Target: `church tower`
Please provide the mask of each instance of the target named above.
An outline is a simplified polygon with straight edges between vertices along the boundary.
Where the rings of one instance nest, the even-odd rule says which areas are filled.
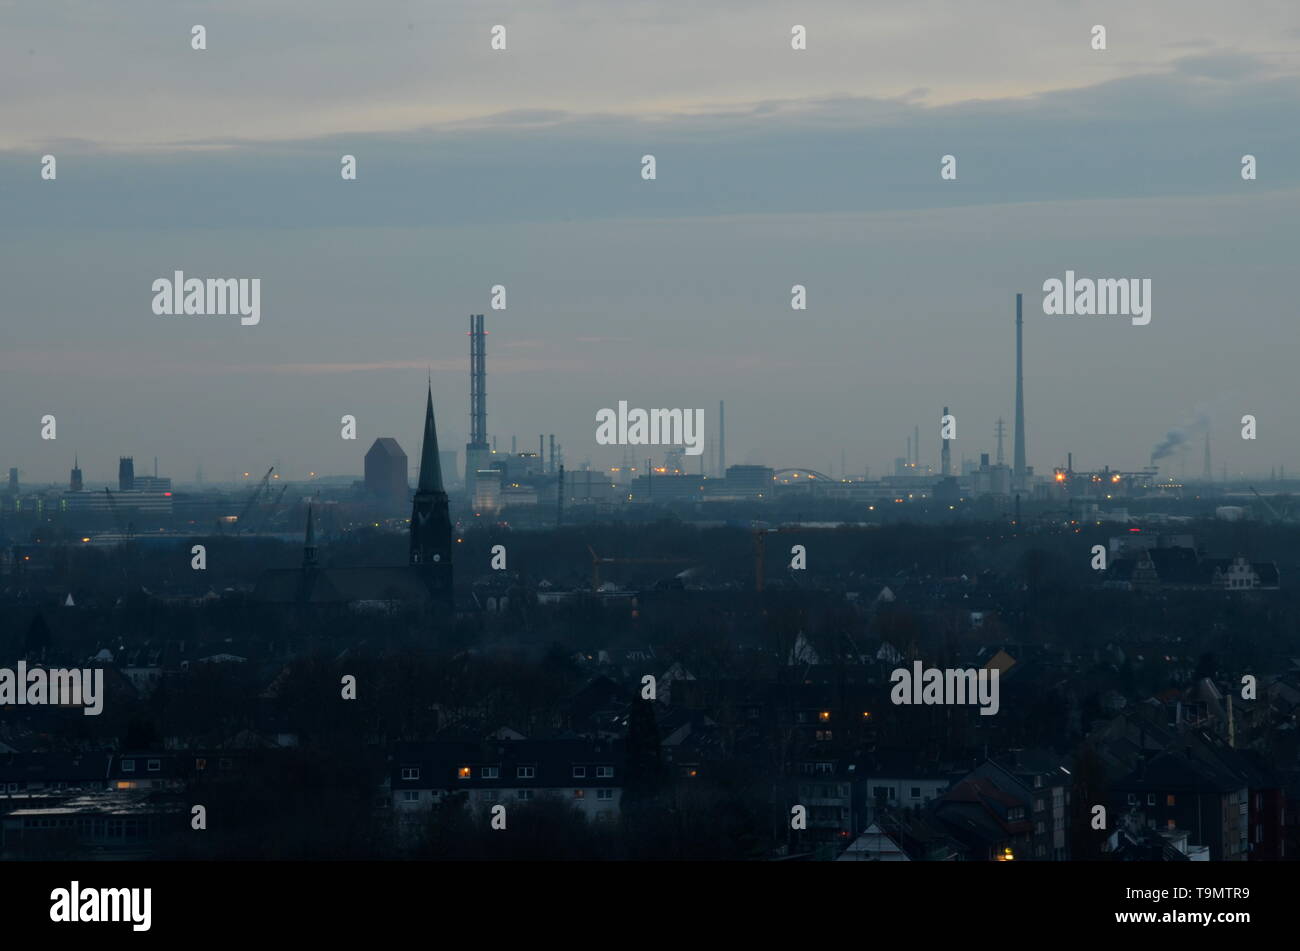
[[[438,445],[430,385],[427,401],[418,486],[414,496],[410,529],[410,565],[417,570],[436,599],[450,601],[452,589],[451,527],[448,498],[443,486]]]

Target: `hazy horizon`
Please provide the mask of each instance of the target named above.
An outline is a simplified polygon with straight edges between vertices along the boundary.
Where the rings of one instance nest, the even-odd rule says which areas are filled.
[[[24,483],[64,482],[76,453],[88,482],[115,481],[118,456],[188,483],[200,463],[209,482],[281,462],[286,478],[357,473],[374,438],[395,436],[416,466],[427,373],[431,373],[441,448],[464,455],[469,411],[467,316],[487,315],[488,426],[502,450],[554,432],[570,468],[618,464],[624,449],[596,445],[596,411],[613,406],[704,408],[707,440],[715,441],[718,400],[727,401],[727,461],[820,469],[886,475],[919,425],[922,464],[938,464],[941,409],[957,416],[953,463],[995,451],[994,420],[1007,420],[1006,460],[1012,460],[1014,294],[1024,293],[1027,461],[1042,473],[1074,454],[1076,468],[1140,469],[1172,428],[1198,429],[1185,460],[1188,478],[1202,473],[1201,419],[1209,421],[1215,472],[1300,470],[1300,416],[1289,406],[1295,389],[1294,237],[1300,208],[1300,99],[1300,7],[1261,1],[1227,24],[1221,4],[1011,3],[995,17],[955,2],[879,5],[733,3],[663,14],[651,5],[579,3],[362,7],[332,1],[278,6],[139,3],[128,10],[1,4],[0,249],[8,266],[0,390],[0,468],[20,467]],[[1089,278],[1151,278],[1152,321],[1044,317],[1042,283],[1071,271]],[[179,270],[192,277],[261,279],[261,319],[155,316],[150,284]],[[508,50],[489,50],[489,28],[507,25]],[[789,49],[793,23],[808,27],[808,50]],[[1092,24],[1107,26],[1108,50],[1089,49]],[[942,155],[957,156],[957,181],[939,179]],[[807,286],[808,310],[791,310],[791,285]],[[357,417],[357,441],[339,439],[342,415]],[[189,48],[193,23],[207,26],[207,50]],[[1257,156],[1258,180],[1241,180],[1242,155]],[[356,155],[357,181],[340,179],[342,155]],[[656,155],[657,180],[641,180],[641,155]],[[508,288],[508,309],[490,309],[494,284]],[[1240,439],[1245,414],[1258,418],[1258,440]],[[57,441],[40,438],[43,415],[57,417]],[[40,178],[45,153],[57,157],[57,180]],[[633,447],[638,463],[660,448]]]

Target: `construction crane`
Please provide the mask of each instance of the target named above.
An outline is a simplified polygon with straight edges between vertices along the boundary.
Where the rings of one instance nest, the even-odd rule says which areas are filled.
[[[281,485],[281,489],[262,517],[259,521],[256,531],[260,532],[265,529],[273,517],[278,511],[285,493],[290,485],[287,482]]]
[[[1273,517],[1277,522],[1285,522],[1290,509],[1290,505],[1280,513],[1270,504],[1268,500],[1257,491],[1254,486],[1250,486],[1250,490],[1259,500]]]
[[[793,533],[834,532],[875,529],[875,525],[851,525],[817,526],[785,525],[774,528],[753,528],[755,591],[760,594],[764,589],[766,536],[775,533]]]
[[[263,490],[265,489],[274,470],[274,466],[269,468],[253,491],[236,520],[236,533],[240,532],[247,516]]]
[[[114,523],[124,540],[129,542],[133,536],[133,524],[129,520],[124,523],[122,516],[115,499],[110,489],[106,487],[104,488]]]
[[[598,592],[600,587],[600,565],[625,564],[644,564],[685,565],[691,563],[689,559],[637,558],[615,558],[598,556],[594,551],[591,546],[587,546],[592,558],[592,592]]]

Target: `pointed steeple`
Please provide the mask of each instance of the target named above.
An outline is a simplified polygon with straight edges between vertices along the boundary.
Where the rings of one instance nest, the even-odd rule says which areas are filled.
[[[419,477],[417,492],[444,492],[440,465],[440,458],[433,409],[430,382],[428,391]]]
[[[452,587],[452,526],[449,515],[449,500],[443,486],[430,383],[426,404],[426,414],[418,486],[413,498],[410,526],[410,549],[409,564],[418,569],[422,580],[437,599],[450,602]]]

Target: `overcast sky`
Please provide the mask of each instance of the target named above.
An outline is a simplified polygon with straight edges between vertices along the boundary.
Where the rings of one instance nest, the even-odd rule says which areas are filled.
[[[1296,237],[1300,211],[1300,7],[1291,0],[1126,2],[755,2],[299,3],[47,3],[0,3],[0,246],[5,292],[0,328],[0,467],[19,466],[26,482],[65,480],[75,451],[91,483],[114,478],[119,454],[188,482],[200,462],[209,481],[279,462],[286,476],[357,472],[373,438],[392,434],[416,457],[428,368],[444,447],[463,449],[468,427],[468,314],[488,315],[488,427],[502,449],[556,432],[569,466],[617,463],[623,451],[595,445],[595,412],[605,406],[706,407],[712,439],[718,400],[727,400],[728,461],[795,466],[882,474],[920,424],[923,463],[937,463],[942,406],[958,418],[954,460],[993,451],[995,418],[1013,419],[1014,293],[1025,293],[1028,460],[1042,472],[1074,453],[1076,467],[1141,468],[1169,430],[1208,417],[1217,471],[1300,470]],[[261,322],[153,315],[151,283],[180,269],[188,276],[261,278]],[[1042,315],[1043,282],[1068,270],[1094,278],[1151,278],[1152,322]],[[790,310],[790,286],[808,287],[808,311]],[[958,181],[940,181],[941,155],[956,155]],[[338,437],[343,413],[359,421],[356,443]],[[358,180],[340,179],[341,155],[357,156]],[[1239,419],[1258,417],[1259,440],[1242,441]],[[489,309],[489,289],[507,286],[508,310]],[[41,155],[57,156],[57,180],[40,180]],[[1244,153],[1258,157],[1258,181],[1241,180]],[[1185,462],[1189,476],[1202,471],[1200,435]],[[807,27],[808,50],[789,49],[794,23]],[[640,157],[655,154],[658,180],[641,180]],[[58,418],[57,441],[40,439],[42,415]],[[508,49],[491,51],[489,30],[504,23]],[[1090,49],[1092,25],[1107,27],[1107,51]],[[190,49],[192,25],[207,27],[207,50]]]

